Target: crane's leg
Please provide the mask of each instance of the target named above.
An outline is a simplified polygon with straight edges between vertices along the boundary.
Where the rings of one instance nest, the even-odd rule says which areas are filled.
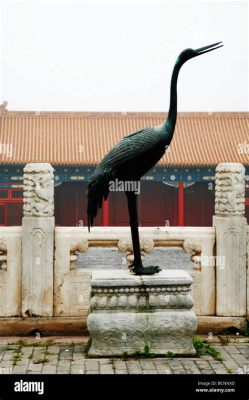
[[[134,254],[134,262],[130,268],[132,272],[133,272],[137,275],[151,275],[157,273],[162,270],[157,266],[143,267],[141,259],[141,255],[139,237],[138,227],[137,208],[137,195],[133,192],[126,192],[127,197],[129,214],[131,231],[132,239]]]

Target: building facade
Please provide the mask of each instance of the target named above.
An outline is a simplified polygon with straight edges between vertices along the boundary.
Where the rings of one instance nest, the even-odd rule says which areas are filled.
[[[60,226],[83,226],[87,224],[86,206],[87,198],[86,194],[87,184],[96,165],[113,145],[124,136],[141,128],[161,124],[166,115],[161,113],[94,113],[42,112],[10,112],[4,106],[0,110],[0,226],[20,225],[22,217],[22,182],[23,166],[29,162],[49,162],[54,166],[55,182],[55,223]],[[140,194],[138,202],[140,226],[211,226],[214,212],[215,175],[215,166],[221,162],[239,162],[244,164],[246,169],[246,214],[249,222],[249,113],[179,113],[174,137],[168,150],[158,164],[142,178],[139,190]],[[112,191],[95,219],[95,225],[112,226],[128,226],[128,215],[125,194],[121,191]]]

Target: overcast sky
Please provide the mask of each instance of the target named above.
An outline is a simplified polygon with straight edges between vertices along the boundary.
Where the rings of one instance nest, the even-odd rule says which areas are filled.
[[[181,70],[178,87],[179,111],[245,111],[249,110],[248,63],[248,1],[242,1],[141,1],[110,2],[106,1],[24,1],[0,0],[1,4],[1,60],[0,101],[7,100],[9,110],[42,110],[109,111],[167,111],[169,102],[169,87],[172,69],[177,56],[180,51],[188,47],[197,48],[220,40],[224,41],[224,47],[220,49],[189,61]]]

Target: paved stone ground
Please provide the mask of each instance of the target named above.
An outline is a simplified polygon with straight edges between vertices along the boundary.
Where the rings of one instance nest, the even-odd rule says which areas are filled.
[[[44,338],[37,340],[29,338],[15,338],[0,338],[0,374],[232,374],[249,374],[249,338],[231,339],[227,345],[222,345],[218,338],[214,337],[211,344],[215,349],[221,353],[223,360],[219,361],[215,360],[209,355],[198,357],[153,358],[141,359],[126,359],[110,358],[90,359],[86,357],[85,348],[88,337],[75,337],[70,339],[66,337]]]

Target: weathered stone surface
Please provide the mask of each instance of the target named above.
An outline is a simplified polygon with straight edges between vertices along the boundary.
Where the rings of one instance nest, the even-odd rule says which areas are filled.
[[[216,171],[216,177],[215,200],[215,214],[221,216],[243,216],[245,211],[245,169],[243,165],[239,163],[222,163],[217,166]]]
[[[54,277],[54,316],[84,316],[89,305],[90,289],[90,281],[91,271],[83,268],[76,268],[75,262],[78,258],[78,252],[85,252],[88,248],[88,240],[87,240],[84,228],[78,228],[75,232],[75,228],[55,228],[55,254]]]
[[[54,240],[54,217],[41,218],[23,217],[22,236],[22,314],[24,317],[41,316],[53,316],[53,262]]]
[[[0,331],[0,336],[10,336],[23,335],[27,336],[34,335],[34,331],[39,331],[43,336],[60,335],[81,335],[86,333],[86,325],[87,311],[85,311],[82,317],[52,317],[36,318],[38,317],[30,318],[17,318],[19,317],[11,318],[1,318]]]
[[[51,165],[47,163],[30,163],[25,166],[24,171],[24,216],[22,226],[22,314],[24,317],[41,316],[53,316],[53,287],[54,233],[54,219],[53,215],[54,207],[54,192],[53,169]]]
[[[222,330],[230,327],[234,327],[238,329],[239,330],[245,330],[247,325],[246,318],[244,317],[232,317],[212,316],[199,316],[197,317],[198,323],[197,332],[200,333],[206,333],[213,332],[211,333],[215,334],[219,333]]]
[[[216,286],[217,290],[216,299],[216,312],[217,316],[246,316],[246,277],[247,273],[246,268],[246,233],[247,223],[245,218],[241,217],[226,218],[214,216],[214,225],[216,229],[216,242],[217,256],[225,258],[224,259],[223,267],[216,266],[216,277],[217,281]]]
[[[128,253],[126,256],[126,260],[128,265],[131,265],[134,261],[133,244],[130,236],[128,236],[128,237],[120,239],[117,244],[118,250],[122,253]],[[151,253],[153,251],[154,247],[154,242],[151,237],[147,236],[141,236],[140,239],[140,248],[142,253]],[[143,261],[144,257],[143,254],[141,256]]]
[[[137,352],[144,352],[147,345],[150,352],[157,354],[164,354],[169,351],[179,354],[195,354],[192,342],[192,337],[196,330],[196,316],[191,309],[193,304],[190,294],[192,279],[185,271],[174,270],[164,271],[154,276],[133,276],[128,271],[118,270],[93,272],[91,281],[92,289],[90,308],[87,323],[91,338],[91,346],[88,355],[95,356],[121,355],[125,353],[132,355]]]
[[[21,300],[22,268],[21,245],[21,227],[4,227],[0,236],[0,317],[15,317],[21,315]]]
[[[246,248],[247,222],[244,216],[245,206],[245,169],[242,164],[234,163],[224,163],[217,166],[216,170],[215,215],[213,219],[213,224],[216,230],[216,251],[217,259],[223,258],[221,265],[216,262],[216,312],[217,316],[246,316],[246,281],[247,277],[246,264]]]

